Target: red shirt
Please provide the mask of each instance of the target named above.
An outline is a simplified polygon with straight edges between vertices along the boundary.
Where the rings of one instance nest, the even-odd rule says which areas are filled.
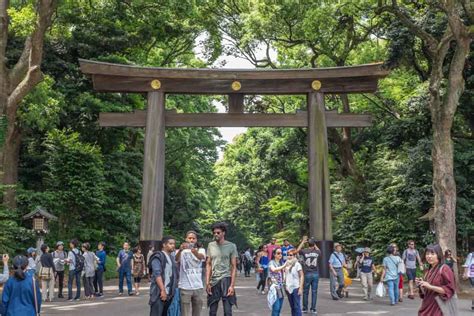
[[[274,248],[275,249],[281,248],[279,247],[281,246],[276,244],[274,245],[270,243],[267,246],[268,257],[271,262],[273,255]]]
[[[425,274],[425,280],[434,286],[441,287],[445,290],[445,294],[440,294],[431,290],[424,289],[424,297],[422,300],[422,304],[417,315],[422,316],[443,316],[442,312],[437,303],[434,297],[439,296],[443,300],[447,300],[451,298],[455,293],[455,283],[454,274],[452,270],[447,266],[443,264],[440,268],[436,267],[434,268],[430,268]]]

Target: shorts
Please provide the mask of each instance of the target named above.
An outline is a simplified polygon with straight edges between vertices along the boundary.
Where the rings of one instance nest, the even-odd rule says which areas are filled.
[[[403,275],[400,274],[399,277],[399,289],[403,289]]]
[[[416,277],[416,267],[415,269],[411,269],[407,268],[406,270],[406,274],[409,281],[414,281]]]

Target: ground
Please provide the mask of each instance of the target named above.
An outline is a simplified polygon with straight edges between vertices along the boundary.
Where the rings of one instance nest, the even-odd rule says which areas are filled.
[[[149,315],[148,298],[148,285],[144,287],[139,296],[117,296],[116,280],[112,280],[105,288],[105,297],[91,301],[68,302],[58,299],[51,303],[43,303],[42,316],[56,315],[79,316],[87,315],[92,316],[119,316],[124,315],[128,316]],[[377,298],[370,302],[362,301],[363,296],[359,281],[355,281],[350,288],[350,298],[337,301],[333,301],[328,293],[329,285],[328,280],[324,279],[320,281],[318,295],[318,315],[332,316],[347,315],[398,315],[403,316],[416,315],[421,303],[420,299],[406,300],[395,307],[389,306],[387,297],[382,299]],[[234,309],[234,315],[262,316],[271,314],[266,302],[266,295],[256,294],[255,288],[256,284],[255,277],[247,278],[239,276],[237,281],[238,309]],[[473,315],[470,309],[471,301],[463,299],[459,301],[460,315]],[[285,299],[282,315],[290,315],[288,301]],[[203,308],[202,315],[208,315],[208,310]],[[222,315],[222,309],[220,305],[219,315]]]

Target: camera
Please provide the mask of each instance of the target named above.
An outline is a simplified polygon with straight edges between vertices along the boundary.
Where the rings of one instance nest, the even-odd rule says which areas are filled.
[[[193,243],[188,243],[188,247],[189,249],[193,249],[195,246],[195,244]]]

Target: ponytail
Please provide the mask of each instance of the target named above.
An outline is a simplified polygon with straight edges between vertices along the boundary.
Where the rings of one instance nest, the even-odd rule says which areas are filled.
[[[17,280],[21,280],[20,281],[25,279],[25,274],[22,268],[21,267],[17,267],[19,268],[15,269],[14,276]]]

